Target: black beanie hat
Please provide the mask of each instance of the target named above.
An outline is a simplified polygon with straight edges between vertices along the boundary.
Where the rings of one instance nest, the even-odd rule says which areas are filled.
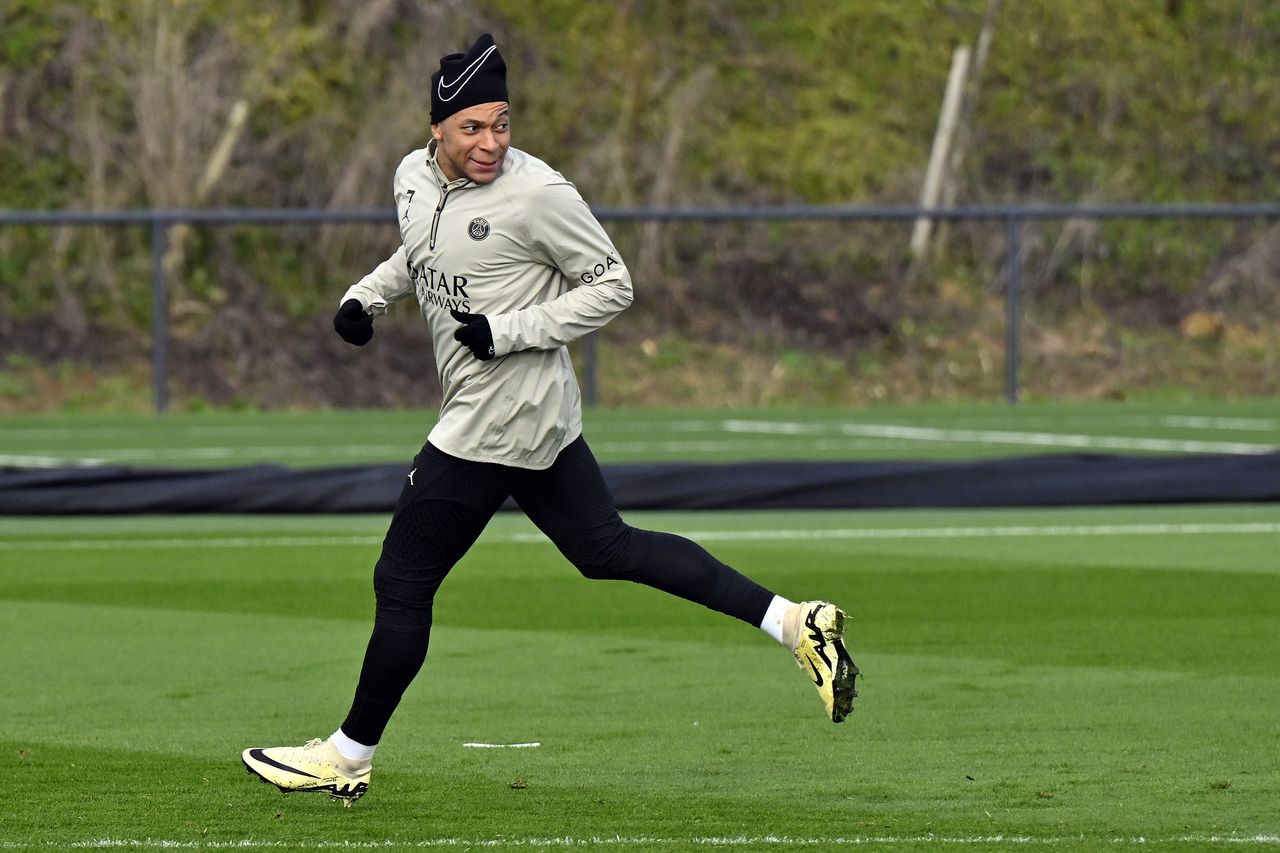
[[[432,77],[431,107],[430,122],[435,124],[455,113],[477,104],[508,101],[506,82],[506,65],[491,34],[481,35],[467,53],[450,54],[441,59],[440,68]]]

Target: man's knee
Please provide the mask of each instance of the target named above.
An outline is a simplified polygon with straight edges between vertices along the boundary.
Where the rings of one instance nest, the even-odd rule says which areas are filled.
[[[610,580],[625,579],[627,573],[616,565],[605,563],[583,562],[575,561],[574,565],[583,577],[590,580]]]
[[[595,580],[625,580],[633,578],[644,562],[642,551],[644,544],[636,529],[625,525],[621,525],[606,535],[586,539],[562,550],[584,578]]]
[[[374,587],[376,599],[375,619],[377,623],[392,630],[405,631],[417,631],[427,629],[431,625],[434,596],[442,579],[433,573],[410,569],[384,554],[375,567],[374,576]]]

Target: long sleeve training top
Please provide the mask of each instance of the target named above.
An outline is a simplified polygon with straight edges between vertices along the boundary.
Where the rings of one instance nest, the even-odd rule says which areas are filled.
[[[565,345],[608,323],[633,301],[631,278],[612,242],[572,183],[539,159],[512,147],[507,152],[500,176],[487,185],[464,178],[448,182],[435,161],[436,142],[409,154],[395,172],[394,192],[403,244],[394,254],[344,293],[341,302],[354,298],[373,316],[384,314],[393,302],[415,294],[430,332],[443,395],[440,417],[427,439],[440,450],[459,458],[531,469],[548,468],[562,449],[581,434],[581,395]],[[495,358],[482,362],[452,337],[459,324],[450,314],[451,309],[486,315],[493,335]]]

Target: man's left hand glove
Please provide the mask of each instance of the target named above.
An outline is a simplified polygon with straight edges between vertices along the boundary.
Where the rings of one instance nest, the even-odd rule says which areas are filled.
[[[452,309],[451,314],[454,319],[463,324],[454,332],[454,338],[470,350],[477,359],[484,361],[490,360],[495,357],[494,343],[489,323],[484,314],[471,314]]]

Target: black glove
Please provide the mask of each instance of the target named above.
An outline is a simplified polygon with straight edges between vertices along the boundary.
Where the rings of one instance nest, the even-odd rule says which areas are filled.
[[[334,318],[334,328],[344,341],[357,346],[364,346],[373,338],[373,318],[365,312],[358,299],[349,299],[343,303]]]
[[[451,314],[453,318],[463,325],[455,331],[454,338],[470,350],[477,359],[485,361],[495,358],[495,348],[489,323],[484,314],[471,314],[451,309]]]

